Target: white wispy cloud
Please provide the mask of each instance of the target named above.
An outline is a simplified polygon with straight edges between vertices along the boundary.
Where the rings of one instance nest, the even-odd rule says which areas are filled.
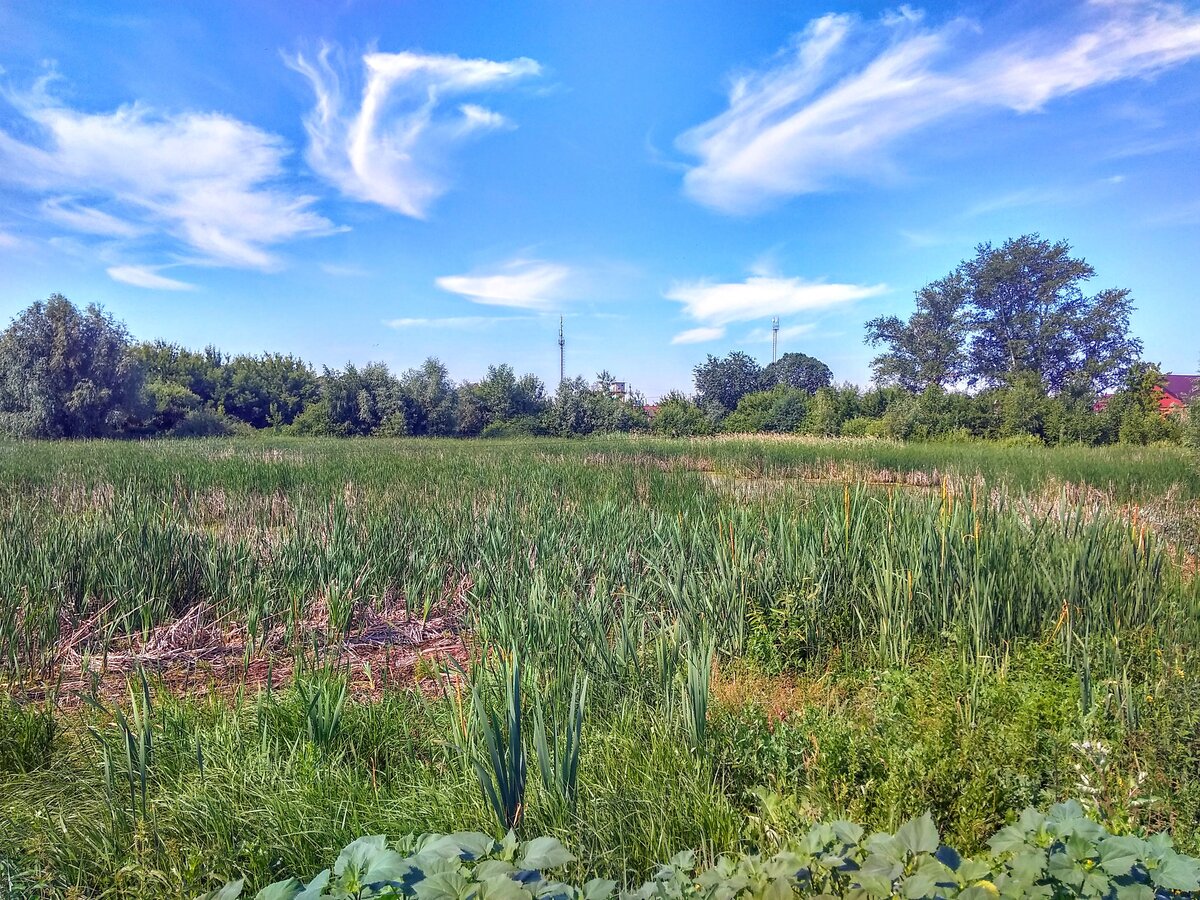
[[[503,88],[520,79],[539,74],[540,64],[529,58],[500,61],[414,53],[368,53],[362,57],[362,76],[348,78],[351,91],[361,85],[361,98],[349,99],[340,71],[331,61],[334,49],[326,44],[312,60],[300,53],[284,58],[289,66],[309,79],[317,104],[304,120],[309,139],[306,157],[313,169],[348,197],[377,204],[415,218],[424,218],[432,202],[449,188],[444,162],[454,146],[479,133],[512,126],[506,117],[477,103],[448,104],[450,98]]]
[[[145,235],[170,236],[172,245],[203,264],[268,269],[279,263],[269,248],[297,238],[334,232],[332,224],[311,209],[314,199],[280,186],[288,149],[281,138],[229,116],[213,112],[163,113],[136,102],[109,112],[85,112],[60,103],[47,89],[53,77],[44,79],[27,94],[3,94],[33,136],[26,141],[0,128],[0,180],[41,196],[37,212],[44,220],[72,232],[114,239],[127,239]]]
[[[40,213],[44,219],[76,232],[104,236],[133,238],[145,233],[146,229],[126,220],[94,208],[74,203],[68,197],[55,197],[42,202],[40,206]]]
[[[354,265],[350,265],[327,263],[322,263],[319,268],[326,274],[335,277],[365,277],[371,274],[367,269]]]
[[[900,229],[899,234],[912,248],[929,248],[941,246],[949,242],[949,238],[940,233],[930,231],[907,229]]]
[[[672,345],[701,343],[723,338],[726,332],[725,327],[696,327],[676,334],[671,340]]]
[[[667,298],[682,303],[686,316],[710,326],[718,326],[772,316],[827,309],[886,292],[886,285],[865,285],[808,281],[798,278],[752,276],[741,282],[716,283],[705,280],[675,283],[665,294]]]
[[[468,316],[466,317],[438,317],[428,318],[422,317],[387,319],[383,323],[388,327],[400,330],[418,328],[445,329],[469,329],[487,327],[506,322],[526,321],[533,317],[525,316]]]
[[[767,275],[753,275],[740,282],[715,282],[703,280],[674,283],[665,293],[666,298],[683,304],[683,314],[701,324],[673,336],[671,344],[699,343],[724,337],[729,324],[776,316],[827,310],[884,293],[887,289],[886,284],[866,285],[821,282]],[[781,329],[781,336],[796,337],[812,329],[813,325],[803,324]],[[746,338],[747,343],[757,341],[760,329],[756,329]],[[769,342],[769,330],[761,329]]]
[[[148,289],[178,291],[195,290],[195,285],[157,274],[153,267],[129,265],[111,267],[106,270],[108,275],[116,281],[134,286]]]
[[[442,276],[436,279],[437,286],[446,291],[463,296],[475,303],[535,310],[547,310],[562,296],[572,273],[570,268],[561,264],[537,260],[515,259],[494,271],[467,275]]]
[[[998,195],[979,201],[967,209],[963,215],[970,217],[977,217],[1005,210],[1050,204],[1061,205],[1084,203],[1100,196],[1109,195],[1126,180],[1123,175],[1114,175],[1086,182],[1053,186],[1023,188]]]
[[[827,189],[848,178],[879,179],[895,169],[894,147],[903,139],[938,122],[992,108],[1024,113],[1037,111],[1056,98],[1123,79],[1148,76],[1200,56],[1200,14],[1161,0],[1092,0],[1071,11],[1066,24],[1039,28],[989,44],[989,30],[958,20],[938,28],[924,28],[919,15],[907,9],[870,24],[850,15],[830,14],[815,20],[766,66],[734,78],[725,112],[679,136],[678,147],[699,160],[685,177],[685,191],[697,201],[728,213],[748,213],[786,197]]]
[[[778,332],[778,340],[784,342],[811,334],[816,328],[816,324],[810,323],[781,327]],[[771,343],[773,338],[772,329],[765,327],[756,327],[746,334],[741,343],[746,344],[754,344]]]

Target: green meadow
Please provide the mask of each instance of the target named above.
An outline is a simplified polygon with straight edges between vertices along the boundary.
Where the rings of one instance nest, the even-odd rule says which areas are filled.
[[[779,437],[494,440],[242,438],[183,441],[0,443],[0,881],[14,897],[193,897],[242,877],[249,893],[286,876],[311,877],[358,836],[461,831],[555,837],[576,856],[565,877],[637,884],[682,849],[702,860],[780,848],[815,822],[844,818],[888,832],[929,811],[945,842],[973,854],[1023,810],[1073,798],[1112,834],[1169,831],[1181,851],[1200,852],[1200,582],[1194,577],[1200,470],[1181,447],[1038,447]]]

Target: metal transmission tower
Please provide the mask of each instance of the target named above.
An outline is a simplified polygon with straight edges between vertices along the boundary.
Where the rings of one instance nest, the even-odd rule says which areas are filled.
[[[772,319],[772,363],[777,362],[778,338],[779,326],[779,319],[777,316]]]
[[[560,385],[565,381],[565,341],[563,327],[563,318],[560,314],[560,326],[558,339],[558,343],[560,354]]]

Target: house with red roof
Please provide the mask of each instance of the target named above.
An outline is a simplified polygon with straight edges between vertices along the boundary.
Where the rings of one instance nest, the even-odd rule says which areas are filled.
[[[1200,393],[1200,375],[1166,374],[1164,378],[1161,395],[1159,401],[1159,409],[1164,415],[1178,412],[1186,408],[1191,400]]]
[[[1159,410],[1162,415],[1178,414],[1186,410],[1192,398],[1200,395],[1200,375],[1168,374],[1163,376],[1163,381],[1159,388]],[[1103,395],[1098,399],[1093,408],[1097,413],[1106,407],[1110,395]]]

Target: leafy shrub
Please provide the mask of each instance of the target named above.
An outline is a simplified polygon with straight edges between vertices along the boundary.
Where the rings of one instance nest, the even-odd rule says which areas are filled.
[[[881,425],[881,421],[867,416],[857,416],[843,422],[840,431],[841,436],[854,437],[864,437],[872,435],[873,430],[882,431],[877,426]]]
[[[1200,451],[1200,394],[1189,403],[1183,426],[1183,443],[1193,451]]]
[[[546,435],[547,431],[538,417],[527,415],[490,423],[481,430],[480,437],[487,438],[525,437]]]
[[[937,443],[964,443],[972,441],[974,439],[970,430],[963,427],[956,427],[932,436],[931,441]]]
[[[1155,898],[1200,891],[1200,861],[1177,853],[1165,833],[1148,838],[1111,834],[1084,815],[1081,805],[1073,801],[1053,806],[1045,815],[1031,808],[991,838],[988,852],[967,859],[943,844],[930,814],[906,822],[894,833],[865,834],[861,827],[845,821],[815,824],[775,856],[722,856],[709,867],[700,868],[692,851],[681,852],[639,888],[619,893],[622,900],[686,900],[705,898],[859,897],[864,898],[961,898],[965,900],[1030,897]],[[414,897],[418,900],[455,900],[459,898],[605,900],[616,895],[616,882],[595,878],[578,887],[549,879],[542,873],[576,861],[555,838],[543,837],[520,843],[510,831],[501,842],[479,832],[428,836],[410,842],[407,857],[388,847],[385,836],[362,837],[345,848],[333,866],[303,885],[293,878],[270,885],[256,895],[257,900]],[[234,900],[242,895],[240,880],[206,895],[202,900]]]
[[[704,435],[711,434],[713,430],[712,422],[699,407],[679,392],[671,392],[660,400],[658,411],[651,421],[651,428],[656,434],[673,437]]]
[[[410,433],[407,419],[403,411],[398,411],[390,414],[382,420],[379,426],[374,432],[377,436],[390,437],[403,437]]]
[[[999,439],[998,443],[1001,447],[1010,448],[1040,448],[1045,447],[1045,442],[1034,434],[1014,434]]]
[[[222,437],[250,433],[253,429],[244,423],[208,408],[199,408],[191,411],[170,430],[170,435],[174,437]]]
[[[336,436],[341,434],[331,417],[330,404],[325,399],[309,404],[301,411],[287,428],[288,433],[299,435],[320,436]]]

